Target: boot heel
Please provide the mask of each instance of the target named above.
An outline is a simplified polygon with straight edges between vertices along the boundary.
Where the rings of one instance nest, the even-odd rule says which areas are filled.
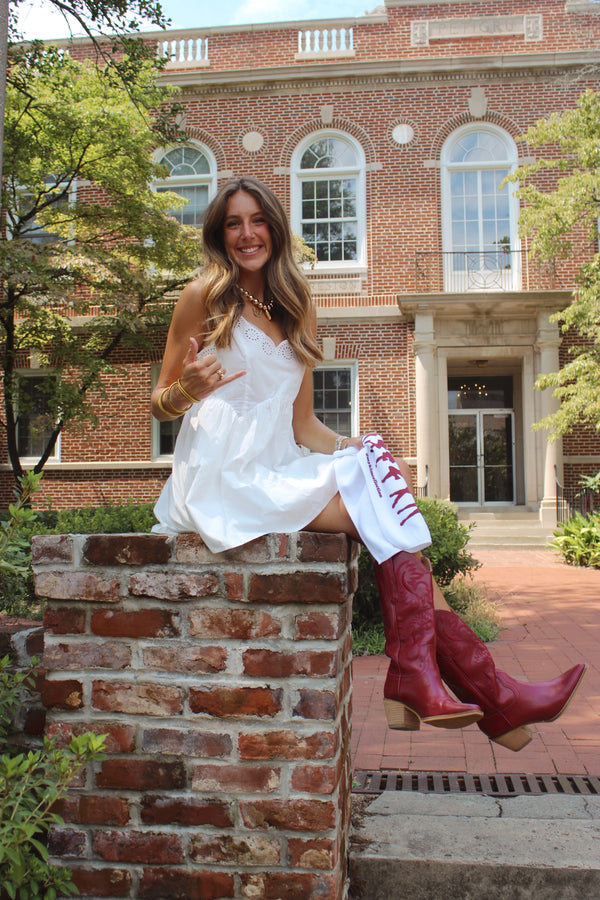
[[[384,699],[384,706],[387,722],[390,729],[415,731],[420,729],[420,721],[419,716],[403,704],[397,701],[388,699]]]
[[[532,741],[532,731],[526,726],[522,726],[496,738],[491,738],[492,741],[506,748],[516,752],[522,749]]]

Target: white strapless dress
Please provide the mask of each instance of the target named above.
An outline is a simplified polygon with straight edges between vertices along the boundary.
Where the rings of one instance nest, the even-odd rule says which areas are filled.
[[[153,530],[164,533],[198,532],[213,553],[238,546],[268,532],[288,532],[300,530],[315,518],[337,491],[333,456],[319,453],[306,454],[295,442],[292,427],[293,405],[304,374],[304,368],[286,339],[277,345],[260,329],[242,317],[235,326],[230,347],[218,350],[218,357],[229,375],[244,369],[245,375],[219,389],[185,413],[175,447],[172,472],[156,504],[155,513],[159,523]],[[216,352],[213,346],[201,350],[202,355]]]

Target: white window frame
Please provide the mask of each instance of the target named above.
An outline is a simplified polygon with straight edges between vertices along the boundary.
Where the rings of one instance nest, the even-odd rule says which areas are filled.
[[[160,434],[161,422],[151,415],[151,457],[153,461],[169,463],[173,461],[173,454],[160,453]],[[153,363],[151,367],[151,386],[153,391],[157,383],[161,368],[161,363]],[[182,417],[175,420],[169,420],[169,422],[175,421],[181,423]]]
[[[216,194],[217,186],[217,165],[215,155],[203,144],[194,140],[190,140],[183,144],[177,144],[163,148],[155,152],[154,157],[155,161],[160,162],[171,150],[184,149],[190,147],[204,155],[209,163],[209,173],[200,175],[170,176],[163,179],[156,179],[152,185],[153,190],[166,189],[175,193],[179,193],[178,188],[202,186],[206,185],[208,189],[208,204]]]
[[[18,379],[33,378],[45,378],[49,376],[54,376],[58,381],[59,373],[53,370],[43,369],[18,369],[16,373]],[[59,463],[61,458],[61,434],[59,434],[54,446],[54,453],[48,458],[47,462],[52,463]],[[40,455],[30,456],[24,455],[19,457],[21,463],[27,467],[35,465],[40,457]],[[17,448],[19,443],[19,423],[18,418],[19,412],[17,406],[17,426],[16,428]]]
[[[60,237],[40,226],[36,226],[34,218],[31,223],[28,231],[24,232],[20,232],[20,236],[36,244],[40,244],[50,243],[61,239]],[[76,202],[77,196],[77,181],[75,178],[71,183],[68,189],[68,198],[65,205],[71,206]],[[21,196],[25,197],[30,196],[30,191],[25,187],[20,187],[17,192]],[[8,238],[12,239],[14,235],[8,220],[6,226]],[[56,183],[49,177],[45,179],[46,187],[51,187]]]
[[[465,274],[461,280],[460,273],[452,272],[452,255],[453,251],[451,206],[452,202],[451,187],[451,173],[458,171],[480,171],[505,167],[511,173],[518,167],[518,151],[514,140],[504,129],[489,123],[476,122],[460,127],[450,134],[443,146],[441,156],[441,203],[442,225],[442,245],[444,253],[444,282],[445,290],[464,292],[469,291],[494,291],[521,290],[522,281],[521,272],[520,242],[518,232],[519,202],[515,194],[517,187],[508,187],[509,224],[510,230],[511,268],[499,274],[497,269],[487,284],[483,271],[480,279],[476,278],[476,283],[472,284],[469,275]],[[473,164],[465,163],[450,163],[449,157],[455,143],[469,133],[482,132],[491,134],[503,144],[507,151],[505,160],[479,161]]]
[[[359,142],[348,133],[337,130],[327,129],[314,132],[303,140],[293,151],[291,165],[291,229],[298,235],[302,236],[302,182],[308,180],[323,180],[327,178],[356,178],[357,249],[357,259],[338,261],[316,261],[313,271],[323,274],[336,274],[342,272],[358,273],[367,271],[366,244],[366,180],[365,175],[366,167],[364,151]],[[329,138],[340,140],[350,145],[356,154],[357,165],[353,167],[313,169],[300,169],[303,154],[313,142]],[[305,264],[306,269],[310,269],[309,264]]]
[[[350,427],[350,435],[357,435],[359,431],[358,387],[358,366],[356,361],[338,360],[321,362],[315,369],[315,373],[323,370],[342,369],[349,370],[350,374],[350,381],[351,397],[350,402],[351,406]]]

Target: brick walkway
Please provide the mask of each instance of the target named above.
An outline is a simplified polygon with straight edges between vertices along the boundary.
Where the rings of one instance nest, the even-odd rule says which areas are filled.
[[[499,668],[524,681],[544,680],[553,677],[580,660],[588,662],[588,671],[573,703],[557,722],[532,726],[534,740],[517,754],[489,741],[476,726],[452,731],[425,726],[418,732],[393,731],[387,728],[382,703],[382,694],[387,664],[386,657],[359,657],[354,660],[353,739],[353,769],[398,769],[420,771],[456,771],[476,773],[588,774],[600,777],[600,570],[579,569],[564,565],[550,550],[532,549],[517,551],[481,549],[474,554],[484,564],[474,577],[489,588],[489,595],[500,600],[501,631],[497,640],[488,645]]]

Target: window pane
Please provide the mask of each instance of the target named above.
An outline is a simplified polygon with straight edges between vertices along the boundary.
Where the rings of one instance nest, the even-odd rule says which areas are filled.
[[[172,455],[174,451],[176,439],[183,419],[179,418],[175,420],[165,421],[159,423],[159,455]]]
[[[49,407],[49,402],[55,390],[55,379],[51,376],[38,377],[32,376],[19,378],[18,393],[17,446],[20,457],[38,457],[42,454],[53,431],[53,422],[50,416]]]
[[[350,436],[352,425],[351,392],[351,370],[348,366],[338,368],[326,368],[316,369],[313,374],[313,400],[315,412],[319,419],[335,431],[343,435]]]

